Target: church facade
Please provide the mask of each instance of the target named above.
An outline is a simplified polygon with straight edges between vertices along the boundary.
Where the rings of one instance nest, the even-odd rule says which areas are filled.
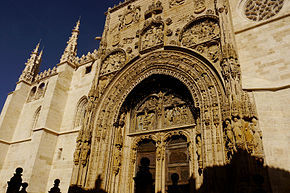
[[[290,26],[289,17],[290,3],[284,0],[271,1],[259,0],[128,0],[108,9],[105,26],[99,49],[81,57],[77,57],[77,40],[79,35],[80,21],[75,26],[59,63],[55,68],[38,73],[42,52],[37,45],[27,62],[14,91],[9,94],[0,116],[0,191],[5,192],[9,180],[17,167],[23,167],[23,181],[28,182],[28,193],[47,193],[55,179],[60,179],[60,190],[67,193],[69,186],[76,186],[86,189],[94,188],[97,179],[101,179],[100,187],[110,193],[134,193],[138,184],[138,173],[142,167],[142,160],[147,159],[148,172],[152,174],[152,183],[150,192],[168,192],[172,183],[172,176],[178,176],[178,183],[185,186],[191,178],[194,182],[190,189],[198,191],[205,183],[208,168],[222,167],[230,164],[239,151],[245,152],[264,167],[265,171],[249,167],[249,174],[263,176],[265,182],[258,185],[266,192],[279,192],[282,182],[289,180],[289,132],[290,60],[287,56],[290,50]],[[250,188],[251,182],[243,182],[243,178],[239,178],[238,190]],[[278,175],[275,168],[285,172],[285,175]],[[218,181],[219,175],[214,178]]]

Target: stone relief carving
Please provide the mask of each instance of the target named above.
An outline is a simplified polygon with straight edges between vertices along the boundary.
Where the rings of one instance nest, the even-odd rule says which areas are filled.
[[[196,150],[198,165],[198,172],[200,176],[202,173],[203,168],[202,157],[202,143],[201,136],[200,134],[196,136]]]
[[[122,113],[118,122],[118,123],[115,124],[116,133],[115,136],[115,148],[113,158],[113,171],[115,174],[116,175],[118,174],[121,166],[122,151],[123,143],[123,133],[125,125],[125,113]]]
[[[147,19],[155,15],[159,14],[163,12],[163,7],[161,2],[159,1],[158,0],[155,4],[154,1],[150,6],[149,4],[147,11],[146,9],[144,16],[145,14],[145,19]]]
[[[111,100],[105,99],[100,108],[104,110],[98,117],[97,124],[105,125],[110,123],[111,120],[115,120],[116,115],[111,112],[119,112],[120,109],[126,97],[135,86],[147,77],[153,74],[166,74],[181,80],[190,90],[196,107],[201,107],[199,116],[205,116],[205,109],[207,109],[208,125],[203,128],[204,122],[201,120],[197,119],[197,124],[201,126],[196,129],[200,135],[205,130],[206,136],[200,136],[204,139],[209,139],[209,144],[207,144],[204,151],[208,151],[212,154],[216,154],[213,144],[215,143],[213,139],[215,135],[211,130],[211,126],[214,127],[212,123],[214,116],[218,116],[214,119],[220,122],[230,115],[230,118],[227,126],[220,129],[225,133],[220,138],[224,137],[224,140],[220,139],[216,141],[224,144],[225,150],[225,154],[227,161],[231,159],[228,152],[230,152],[230,148],[229,141],[232,145],[232,152],[236,151],[236,136],[234,132],[234,127],[242,130],[242,136],[244,136],[244,140],[251,139],[246,136],[244,125],[246,121],[251,127],[251,121],[247,120],[244,120],[244,116],[240,115],[243,119],[238,118],[237,123],[233,124],[232,116],[232,101],[227,100],[227,95],[225,95],[224,90],[218,82],[218,78],[208,69],[208,66],[204,65],[200,61],[182,53],[169,50],[171,51],[161,51],[150,53],[146,57],[139,60],[120,77],[119,76],[119,81],[105,97]],[[159,117],[163,117],[164,120],[166,108],[163,106],[160,107],[155,105],[156,107],[152,112],[158,123]],[[253,148],[252,152],[258,154],[261,143],[254,143],[250,148],[250,143],[244,142],[241,147],[248,149]],[[179,72],[175,71],[171,69],[176,69],[177,65],[179,70],[186,73],[191,77],[192,82],[188,80]],[[158,94],[156,94],[149,104],[160,104]],[[132,164],[136,161],[134,156],[136,152],[133,146],[132,151]],[[261,135],[259,130],[257,130],[256,138],[261,140]],[[137,120],[134,116],[134,122],[133,124],[137,130]],[[208,162],[207,161],[201,162],[205,167]],[[195,150],[194,154],[198,156],[200,153]],[[136,110],[133,116],[139,115]],[[211,156],[206,156],[205,159],[211,159]],[[151,121],[145,122],[146,124],[150,125]],[[149,112],[151,112],[145,108],[142,110]],[[130,168],[135,167],[131,164]],[[149,108],[151,105],[145,105]],[[137,109],[142,106],[143,102]],[[177,108],[182,106],[176,105]],[[142,111],[140,111],[140,115],[142,115]],[[149,120],[153,120],[152,116]],[[224,131],[232,131],[228,133]],[[216,159],[213,155],[212,159]],[[134,171],[130,171],[132,175]],[[203,143],[202,147],[206,146]],[[159,66],[161,68],[155,68]],[[223,151],[223,148],[219,147]]]
[[[108,75],[101,76],[99,79],[98,87],[100,94],[104,94],[103,93],[106,87],[110,81],[113,77],[113,74],[106,74]]]
[[[149,97],[137,108],[135,115],[136,123],[136,127],[135,131],[140,131],[153,130],[157,129],[157,123],[161,121],[164,128],[173,127],[171,126],[189,125],[194,123],[194,119],[192,115],[191,111],[188,105],[184,101],[177,97],[172,94],[168,94],[160,92]]]
[[[114,47],[118,45],[119,45],[120,41],[120,34],[118,31],[117,33],[113,35],[112,40],[112,46],[114,46]]]
[[[204,43],[210,41],[214,39],[218,39],[220,36],[220,31],[218,21],[214,19],[210,18],[203,18],[199,19],[194,20],[186,26],[185,27],[182,32],[180,38],[182,45],[188,47],[192,47],[198,44]]]
[[[102,66],[100,74],[102,75],[110,73],[120,69],[125,63],[126,59],[126,55],[124,51],[120,49],[116,49],[118,50],[113,51],[108,55],[105,58],[102,63]]]
[[[253,21],[259,21],[266,20],[274,16],[279,13],[279,12],[282,8],[284,3],[284,0],[274,0],[276,1],[270,0],[249,0],[245,3],[244,12],[247,18]]]
[[[196,50],[202,54],[208,57],[211,61],[215,63],[219,61],[221,57],[221,51],[219,39],[220,37],[220,32],[219,25],[216,19],[211,18],[209,17],[210,18],[205,18],[195,19],[185,26],[183,30],[181,31],[180,36],[181,45],[192,48]]]
[[[119,22],[120,20],[119,30],[129,27],[132,24],[138,22],[141,16],[141,7],[139,6],[129,5],[122,15],[119,15]]]
[[[171,8],[175,6],[178,6],[184,4],[185,0],[170,0],[169,3],[169,8]]]
[[[205,0],[194,0],[194,13],[197,13],[195,14],[201,13],[206,9]]]
[[[140,40],[140,52],[142,52],[150,50],[152,48],[157,47],[163,45],[164,41],[164,25],[162,21],[158,20],[154,20],[150,23],[145,23],[145,24],[141,33]]]
[[[249,118],[245,117],[242,119],[238,116],[233,116],[232,119],[227,119],[224,121],[224,125],[225,141],[224,139],[226,150],[226,156],[227,160],[230,160],[233,154],[238,150],[245,150],[256,157],[263,158],[263,154],[262,136],[261,132],[258,128],[257,118],[253,117]]]

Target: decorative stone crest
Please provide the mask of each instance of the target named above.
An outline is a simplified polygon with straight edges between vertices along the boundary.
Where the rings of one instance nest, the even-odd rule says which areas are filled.
[[[107,74],[118,70],[125,64],[126,58],[126,52],[121,49],[116,49],[107,55],[102,62],[101,75]]]
[[[259,21],[266,20],[274,16],[279,13],[279,12],[282,8],[284,3],[284,0],[249,0],[245,3],[244,12],[245,14],[248,19],[255,21]]]
[[[139,21],[139,20],[141,16],[141,10],[140,6],[129,5],[122,15],[119,15],[119,22],[120,20],[119,30],[129,27],[132,24]]]

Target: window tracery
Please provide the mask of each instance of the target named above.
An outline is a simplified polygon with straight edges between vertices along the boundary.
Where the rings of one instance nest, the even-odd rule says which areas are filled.
[[[282,8],[284,3],[284,0],[248,0],[245,4],[244,12],[247,18],[253,21],[259,21],[266,20],[274,16],[279,13],[279,12]]]

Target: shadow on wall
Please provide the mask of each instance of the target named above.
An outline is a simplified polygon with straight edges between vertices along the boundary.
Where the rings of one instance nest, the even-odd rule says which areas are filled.
[[[179,177],[178,174],[172,174],[172,184],[168,186],[168,190],[167,193],[290,193],[290,173],[281,169],[265,167],[261,159],[252,156],[245,151],[240,150],[234,154],[230,163],[224,166],[217,166],[205,168],[202,172],[203,178],[203,182],[197,190],[196,187],[196,180],[191,176],[187,185],[178,185],[178,181]],[[83,190],[77,186],[70,187],[69,193],[107,193],[100,188],[101,180],[100,175],[96,181],[95,189],[89,190]],[[151,188],[152,184],[148,183],[140,183],[142,182],[136,184],[135,193],[155,193]],[[146,177],[143,176],[149,176],[148,172],[145,168],[146,164],[143,164],[144,166],[143,170],[139,169],[136,177],[134,179],[136,183],[137,180],[138,176]],[[141,173],[145,171],[144,175],[139,174]],[[144,187],[147,184],[149,188]]]
[[[203,177],[203,181],[199,188],[195,190],[196,184],[196,180],[191,176],[187,185],[178,185],[178,181],[179,177],[177,173],[171,176],[172,184],[168,186],[168,190],[167,193],[290,193],[290,173],[284,170],[264,166],[261,160],[248,154],[246,151],[241,150],[234,154],[230,163],[224,166],[217,166],[205,168],[202,172]],[[22,168],[17,168],[15,173],[8,183],[7,193],[17,193],[26,192],[27,183],[22,183]],[[78,186],[70,186],[68,193],[107,193],[105,190],[101,189],[101,184],[102,180],[100,176],[98,176],[94,189],[84,190]],[[147,188],[140,182],[135,184],[140,184],[142,187],[135,187],[135,193],[150,193],[154,192],[151,188]],[[54,187],[50,189],[49,193],[58,193],[61,191],[58,187],[60,182],[57,178],[54,183]],[[149,176],[146,167],[148,164],[143,164],[144,168],[139,172],[139,176]],[[140,175],[143,170],[147,172],[146,175]],[[149,187],[153,184],[147,183]],[[18,189],[22,186],[22,190]],[[269,185],[271,180],[271,186]]]
[[[95,183],[95,187],[94,189],[86,190],[85,190],[80,187],[76,185],[71,186],[68,191],[68,193],[108,193],[105,190],[101,189],[101,184],[102,180],[100,176],[101,175],[99,175]]]
[[[192,188],[188,191],[180,192],[181,193],[290,193],[290,173],[284,170],[269,167],[264,165],[261,159],[251,156],[248,152],[243,150],[240,150],[234,154],[230,163],[224,166],[217,166],[205,168],[202,173],[203,175],[203,181],[200,187],[196,190],[192,190]],[[196,187],[195,181],[194,177],[189,180],[189,187],[195,187]]]

